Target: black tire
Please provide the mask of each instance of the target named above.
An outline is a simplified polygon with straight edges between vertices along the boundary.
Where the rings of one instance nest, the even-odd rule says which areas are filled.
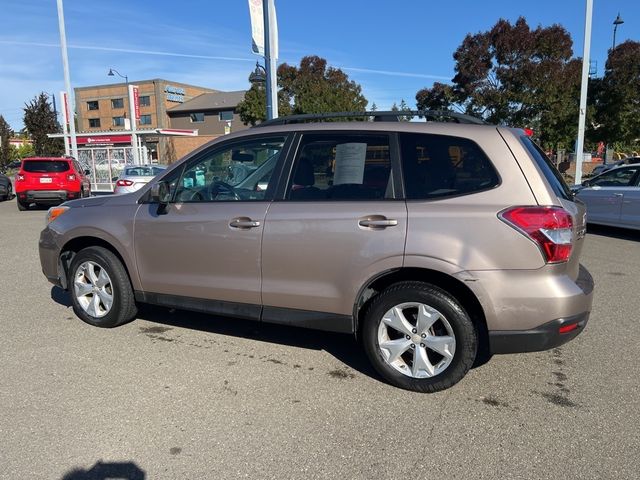
[[[23,202],[18,199],[17,200],[17,206],[19,211],[23,211],[28,210],[29,206],[29,204]]]
[[[95,246],[85,248],[76,254],[71,263],[68,276],[68,284],[74,311],[79,318],[85,322],[94,326],[105,328],[111,328],[121,325],[134,319],[137,313],[134,295],[128,274],[122,263],[117,256],[107,249],[102,247]],[[110,290],[113,300],[111,307],[106,315],[100,317],[92,316],[81,306],[77,297],[74,282],[80,267],[84,262],[92,262],[105,271],[110,279]]]
[[[383,378],[393,385],[405,389],[425,393],[437,392],[451,387],[462,379],[473,365],[478,347],[478,337],[474,325],[466,311],[454,297],[445,291],[430,284],[413,282],[400,282],[389,287],[373,300],[366,310],[362,330],[363,347],[374,368]],[[386,361],[379,344],[378,333],[383,316],[392,308],[401,304],[414,302],[427,305],[435,309],[444,316],[455,338],[455,350],[449,364],[441,372],[427,378],[415,378],[409,375],[411,366],[404,369],[408,374],[404,374]],[[417,354],[416,349],[419,345],[415,344],[404,353],[412,356]],[[444,323],[435,322],[434,327],[444,328]],[[439,354],[430,351],[429,354],[438,358]],[[407,342],[415,342],[407,338]]]

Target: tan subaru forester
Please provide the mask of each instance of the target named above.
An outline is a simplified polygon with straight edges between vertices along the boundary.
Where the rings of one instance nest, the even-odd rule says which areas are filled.
[[[456,114],[438,114],[435,121],[401,121],[387,113],[359,114],[366,121],[320,121],[357,117],[356,113],[285,117],[213,141],[174,164],[137,193],[74,200],[51,209],[39,243],[42,271],[51,282],[69,291],[77,316],[98,327],[113,327],[136,318],[138,302],[356,335],[378,373],[394,386],[424,392],[440,391],[456,384],[482,355],[546,350],[572,340],[585,328],[592,305],[593,279],[579,261],[585,233],[585,213],[544,153],[522,130],[481,124],[474,118]]]

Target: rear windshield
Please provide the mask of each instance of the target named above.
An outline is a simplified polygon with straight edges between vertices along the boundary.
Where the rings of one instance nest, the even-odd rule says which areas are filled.
[[[537,164],[556,195],[561,198],[568,200],[573,200],[573,195],[558,170],[540,147],[527,136],[521,136],[521,141]]]
[[[25,160],[22,167],[25,172],[38,173],[50,173],[65,172],[70,169],[68,161],[60,160]]]
[[[126,176],[154,176],[164,170],[156,167],[142,166],[140,167],[136,167],[126,168],[124,174]]]

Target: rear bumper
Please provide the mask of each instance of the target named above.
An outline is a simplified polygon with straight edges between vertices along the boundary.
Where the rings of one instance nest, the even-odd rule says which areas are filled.
[[[551,349],[559,346],[572,340],[584,330],[589,318],[590,312],[585,312],[578,315],[554,320],[533,329],[515,331],[511,330],[505,331],[489,331],[489,344],[491,353],[498,354],[518,353],[540,351]],[[569,330],[561,334],[561,330]]]
[[[80,191],[77,192],[65,190],[25,190],[27,191],[17,192],[17,196],[22,202],[37,203],[46,203],[63,202],[67,200],[80,198]]]

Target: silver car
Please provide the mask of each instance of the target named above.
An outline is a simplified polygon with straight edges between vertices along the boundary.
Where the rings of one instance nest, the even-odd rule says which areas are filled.
[[[587,219],[588,223],[635,229],[640,229],[640,163],[611,169],[592,179],[585,181],[577,191],[577,197],[587,205]]]
[[[114,190],[114,194],[119,194],[135,192],[145,185],[157,175],[165,170],[167,167],[156,165],[141,165],[137,166],[125,166],[119,177],[116,180],[116,184]]]

